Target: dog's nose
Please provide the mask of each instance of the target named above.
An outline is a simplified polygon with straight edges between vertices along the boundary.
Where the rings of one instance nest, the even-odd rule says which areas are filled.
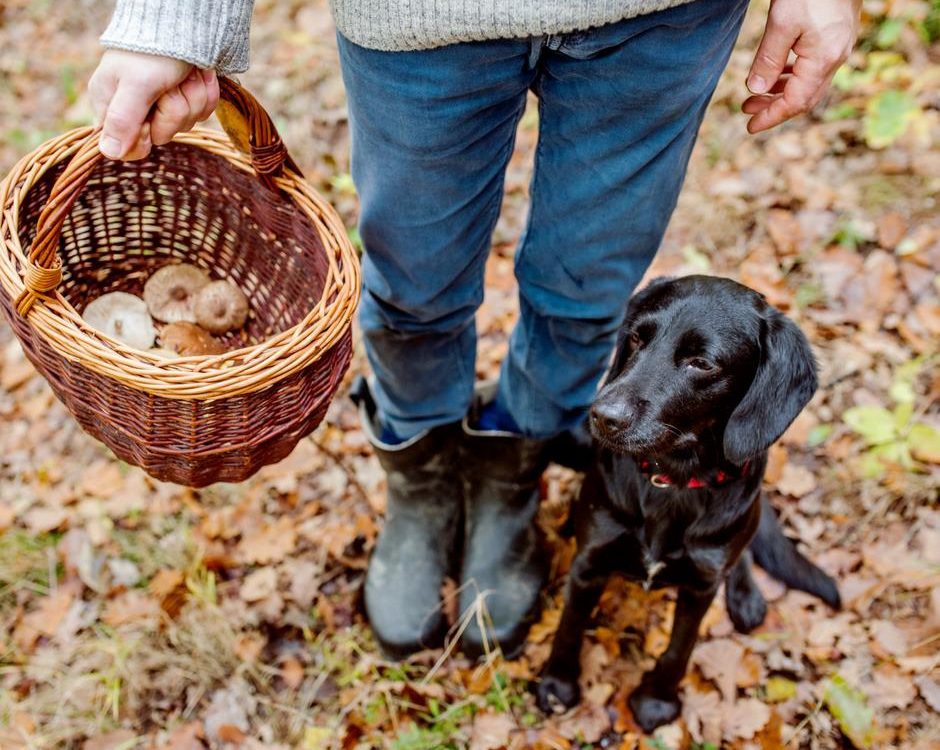
[[[645,402],[638,402],[634,405],[628,404],[620,400],[609,399],[596,402],[591,408],[590,413],[594,428],[605,434],[614,434],[627,428],[635,421],[637,413]]]

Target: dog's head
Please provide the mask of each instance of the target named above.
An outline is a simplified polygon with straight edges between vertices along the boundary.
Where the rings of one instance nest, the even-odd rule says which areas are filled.
[[[751,289],[728,279],[704,276],[655,280],[630,301],[610,372],[591,409],[591,431],[600,442],[615,451],[630,454],[662,455],[695,448],[705,434],[715,436],[727,459],[736,465],[767,449],[780,436],[809,400],[817,387],[815,360],[805,336],[792,322]]]

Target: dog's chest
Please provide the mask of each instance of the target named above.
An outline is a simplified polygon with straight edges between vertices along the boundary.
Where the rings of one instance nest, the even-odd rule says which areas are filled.
[[[617,544],[620,552],[616,557],[616,571],[625,577],[638,582],[648,589],[666,586],[695,584],[713,578],[714,572],[709,564],[704,565],[693,544],[687,544],[686,533],[695,520],[680,514],[655,512],[644,517],[632,519],[632,523],[625,524],[626,543]]]

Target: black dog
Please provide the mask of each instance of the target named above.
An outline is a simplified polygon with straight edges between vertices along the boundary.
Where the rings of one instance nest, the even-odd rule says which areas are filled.
[[[808,402],[817,386],[814,357],[802,331],[755,292],[729,279],[694,276],[654,281],[631,300],[610,372],[590,411],[595,454],[573,511],[579,549],[570,573],[566,604],[537,696],[542,711],[559,711],[578,703],[579,654],[584,631],[609,575],[616,572],[650,587],[678,586],[678,596],[669,647],[629,698],[636,722],[646,731],[673,720],[681,712],[677,686],[685,674],[702,619],[722,582],[726,583],[727,610],[737,630],[748,632],[762,623],[767,607],[751,576],[751,559],[787,585],[812,593],[837,609],[841,601],[834,581],[797,552],[781,530],[769,502],[760,500],[768,449]]]

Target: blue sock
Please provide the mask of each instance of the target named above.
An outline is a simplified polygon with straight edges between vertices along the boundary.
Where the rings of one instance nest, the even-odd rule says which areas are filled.
[[[480,413],[477,421],[476,428],[485,431],[497,431],[508,432],[516,434],[521,434],[521,430],[512,416],[497,397],[497,398],[484,406]]]

